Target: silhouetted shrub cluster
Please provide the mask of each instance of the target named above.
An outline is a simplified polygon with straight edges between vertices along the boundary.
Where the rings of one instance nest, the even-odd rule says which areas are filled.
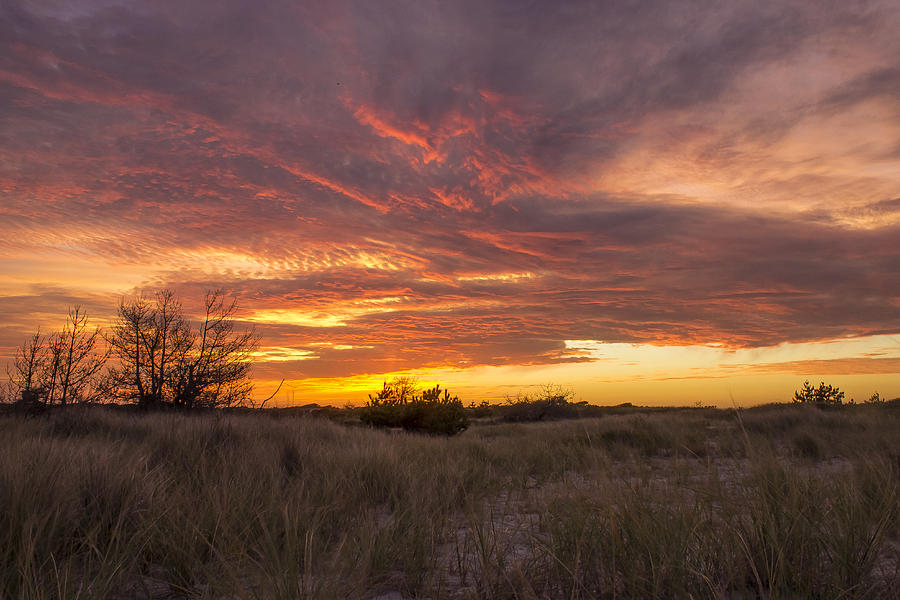
[[[886,403],[886,399],[879,394],[876,390],[868,399],[863,402],[866,404],[883,405]]]
[[[507,399],[506,404],[497,407],[500,421],[509,422],[527,422],[574,418],[581,416],[582,409],[586,406],[586,402],[571,402],[574,397],[574,392],[555,386],[547,385],[538,396],[534,397],[526,395]]]
[[[808,380],[805,381],[801,390],[795,392],[793,400],[796,403],[810,403],[819,406],[838,406],[842,405],[845,394],[838,387],[834,387],[821,382],[818,387],[813,387]]]
[[[431,434],[452,436],[465,430],[470,424],[462,403],[458,397],[450,395],[449,391],[440,389],[439,384],[418,394],[413,381],[404,377],[385,383],[382,390],[376,394],[370,394],[366,405],[360,412],[360,420],[366,425],[384,428],[401,428],[405,430]]]

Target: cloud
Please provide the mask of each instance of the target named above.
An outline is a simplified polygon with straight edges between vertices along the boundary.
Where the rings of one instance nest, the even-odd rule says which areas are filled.
[[[565,349],[566,338],[662,344],[719,343],[733,348],[900,331],[900,233],[896,207],[900,168],[896,103],[899,11],[894,3],[738,2],[733,3],[455,2],[339,2],[328,4],[77,0],[72,2],[6,3],[0,10],[0,187],[3,196],[0,288],[6,324],[0,344],[8,348],[35,321],[78,301],[97,306],[144,287],[173,287],[188,299],[217,286],[232,291],[272,348],[292,349],[269,368],[327,377],[429,366],[552,364],[581,360]]]

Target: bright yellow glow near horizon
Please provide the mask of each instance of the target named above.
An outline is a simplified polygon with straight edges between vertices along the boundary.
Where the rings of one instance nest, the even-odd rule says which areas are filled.
[[[593,340],[571,340],[566,343],[573,353],[588,361],[545,365],[485,366],[469,368],[431,368],[333,378],[312,378],[286,381],[284,391],[272,401],[277,405],[314,403],[359,404],[365,401],[367,393],[380,389],[382,382],[400,376],[414,376],[423,387],[438,384],[448,388],[466,403],[483,401],[500,402],[506,398],[539,392],[543,385],[555,384],[572,390],[578,399],[598,404],[639,403],[654,405],[747,405],[788,400],[804,379],[818,380],[822,377],[846,390],[848,396],[860,402],[876,391],[889,398],[900,396],[900,339],[885,335],[753,348],[731,349],[709,346],[655,346],[647,344],[606,344]],[[881,359],[889,363],[883,373],[865,369],[871,359]],[[271,395],[278,381],[260,382],[258,395]]]

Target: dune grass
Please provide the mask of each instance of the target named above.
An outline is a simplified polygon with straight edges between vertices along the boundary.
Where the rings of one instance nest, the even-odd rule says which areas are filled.
[[[702,409],[635,412],[548,423],[477,425],[452,439],[351,427],[316,418],[273,418],[256,414],[140,414],[96,408],[57,411],[35,418],[0,416],[0,598],[373,598],[383,595],[414,598],[880,598],[900,588],[900,411],[889,405],[823,411],[804,406],[776,406],[735,412]]]

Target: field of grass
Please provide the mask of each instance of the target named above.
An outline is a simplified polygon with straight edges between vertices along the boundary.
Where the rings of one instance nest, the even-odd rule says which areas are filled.
[[[885,598],[900,589],[900,409],[891,404],[823,410],[808,406],[768,406],[739,412],[711,409],[619,410],[580,419],[537,423],[477,423],[453,439],[373,430],[314,417],[255,414],[141,414],[120,410],[77,407],[29,418],[0,416],[0,598],[383,598]]]

